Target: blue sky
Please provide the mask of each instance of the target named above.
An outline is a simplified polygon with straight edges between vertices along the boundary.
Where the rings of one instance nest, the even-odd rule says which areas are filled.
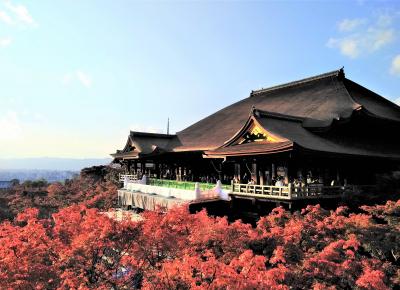
[[[171,131],[175,132],[227,105],[248,96],[251,90],[282,83],[330,71],[344,66],[347,77],[400,104],[400,1],[274,2],[211,2],[59,1],[0,1],[0,158],[27,157],[104,157],[124,145],[129,130],[165,132],[167,119],[171,118]]]

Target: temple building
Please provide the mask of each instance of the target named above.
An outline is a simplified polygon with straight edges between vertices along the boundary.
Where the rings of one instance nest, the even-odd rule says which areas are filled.
[[[112,154],[115,163],[120,163],[128,174],[135,176],[145,175],[155,179],[214,183],[219,180],[224,184],[232,185],[230,195],[249,195],[257,197],[279,197],[288,196],[292,199],[304,196],[311,196],[325,188],[326,192],[331,188],[355,185],[374,185],[377,175],[394,170],[400,166],[400,139],[396,137],[400,130],[400,107],[395,104],[345,77],[344,70],[335,71],[269,88],[252,91],[249,97],[222,109],[175,134],[159,134],[140,132],[130,132],[124,148]]]

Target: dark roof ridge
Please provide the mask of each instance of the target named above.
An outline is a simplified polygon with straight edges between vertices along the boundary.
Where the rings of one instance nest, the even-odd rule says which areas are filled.
[[[292,87],[295,86],[314,81],[330,77],[337,77],[341,79],[344,79],[345,75],[343,66],[341,69],[314,76],[287,83],[282,84],[274,86],[268,88],[264,88],[257,90],[253,90],[250,95],[251,96],[252,96],[263,93],[270,92],[284,88]]]
[[[175,134],[154,133],[146,132],[134,131],[130,131],[130,136],[134,136],[149,137],[169,138],[172,138],[177,135]]]
[[[296,116],[290,115],[274,112],[256,109],[254,109],[253,114],[256,117],[270,117],[278,119],[282,119],[292,121],[299,122],[303,122],[303,121],[308,118]]]
[[[347,90],[346,84],[350,85],[357,86],[361,89],[367,91],[368,93],[373,94],[375,98],[379,98],[380,100],[393,107],[397,109],[400,109],[400,106],[395,103],[394,102],[367,88],[362,85],[351,80],[346,78],[345,81],[344,85],[346,88]],[[351,96],[350,92],[349,95]]]
[[[255,110],[255,117],[263,117],[283,120],[287,121],[301,123],[302,128],[312,129],[321,128],[319,129],[330,127],[333,123],[338,121],[342,118],[336,118],[329,120],[324,121],[307,117],[301,117],[278,113],[259,110]],[[349,117],[345,117],[345,119],[347,119],[351,118],[351,116]]]

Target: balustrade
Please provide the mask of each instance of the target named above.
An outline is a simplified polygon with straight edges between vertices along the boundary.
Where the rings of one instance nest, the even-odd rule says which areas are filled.
[[[290,184],[287,186],[280,186],[258,185],[248,184],[232,183],[232,194],[237,195],[260,198],[293,200],[317,198],[334,198],[343,196],[344,193],[361,191],[366,189],[371,190],[373,186],[360,185],[336,186],[325,186],[321,184],[312,184],[301,187],[294,187]]]

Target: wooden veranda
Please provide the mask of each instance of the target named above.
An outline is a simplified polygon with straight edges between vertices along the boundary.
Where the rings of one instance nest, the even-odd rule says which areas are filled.
[[[234,196],[261,199],[272,200],[281,200],[290,201],[312,199],[335,198],[341,198],[347,193],[351,193],[374,189],[376,186],[368,185],[358,185],[336,186],[313,185],[313,184],[301,187],[295,187],[290,184],[287,186],[276,186],[258,185],[248,184],[232,183],[232,187],[230,195]]]

